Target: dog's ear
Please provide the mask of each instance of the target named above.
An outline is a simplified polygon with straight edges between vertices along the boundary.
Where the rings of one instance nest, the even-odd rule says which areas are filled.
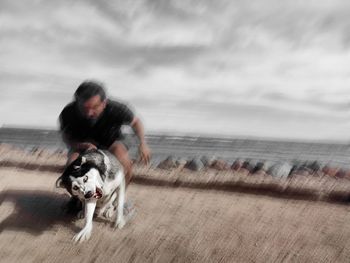
[[[76,170],[80,168],[85,162],[86,164],[86,157],[80,157],[77,159],[71,164],[74,170]]]
[[[55,182],[57,188],[65,188],[62,178],[62,176],[61,176],[56,180],[56,184]]]
[[[83,157],[79,157],[76,161],[77,162],[74,162],[75,165],[73,166],[79,166],[83,165],[86,161],[86,157],[82,156]]]

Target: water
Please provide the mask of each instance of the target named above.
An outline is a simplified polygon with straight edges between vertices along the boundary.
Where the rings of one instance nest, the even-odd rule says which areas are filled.
[[[213,156],[224,159],[232,163],[236,158],[268,161],[318,161],[322,164],[330,163],[347,167],[350,167],[350,148],[348,144],[342,143],[312,142],[303,142],[251,139],[220,138],[197,136],[179,136],[156,134],[148,134],[146,139],[152,151],[152,159],[154,163],[171,155],[188,159],[193,157],[206,155],[210,157]],[[67,149],[62,141],[59,132],[55,130],[16,128],[0,128],[0,142],[11,144],[29,151],[34,148],[44,148],[54,151],[59,150],[63,151]],[[126,134],[126,142],[129,147],[131,157],[136,159],[137,153],[137,140],[134,135]]]

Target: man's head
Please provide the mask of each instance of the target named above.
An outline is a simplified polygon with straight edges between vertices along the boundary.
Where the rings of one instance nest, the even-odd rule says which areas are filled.
[[[95,120],[99,117],[105,108],[106,104],[106,93],[102,85],[96,82],[90,81],[86,81],[80,84],[74,95],[74,97],[83,116],[89,119]]]

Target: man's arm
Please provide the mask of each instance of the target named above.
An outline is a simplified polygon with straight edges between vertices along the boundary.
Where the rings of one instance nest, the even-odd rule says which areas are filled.
[[[144,128],[142,123],[140,119],[136,117],[134,117],[130,125],[137,136],[139,140],[140,143],[139,148],[140,159],[147,164],[149,163],[151,155],[151,153],[150,149],[147,144],[145,140],[144,133]]]

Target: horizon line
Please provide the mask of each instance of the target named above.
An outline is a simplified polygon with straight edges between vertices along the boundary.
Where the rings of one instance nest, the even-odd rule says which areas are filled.
[[[144,136],[165,136],[169,137],[200,138],[214,139],[227,140],[243,140],[266,141],[286,142],[305,143],[313,143],[336,144],[349,144],[349,140],[345,139],[341,140],[321,139],[308,139],[285,137],[273,137],[253,136],[233,135],[221,134],[205,133],[187,132],[171,131],[153,130],[150,132],[146,132]],[[19,125],[15,125],[1,124],[0,129],[19,129],[36,130],[55,131],[59,131],[58,127],[48,126]],[[133,132],[127,131],[124,133],[128,135],[133,135]]]

